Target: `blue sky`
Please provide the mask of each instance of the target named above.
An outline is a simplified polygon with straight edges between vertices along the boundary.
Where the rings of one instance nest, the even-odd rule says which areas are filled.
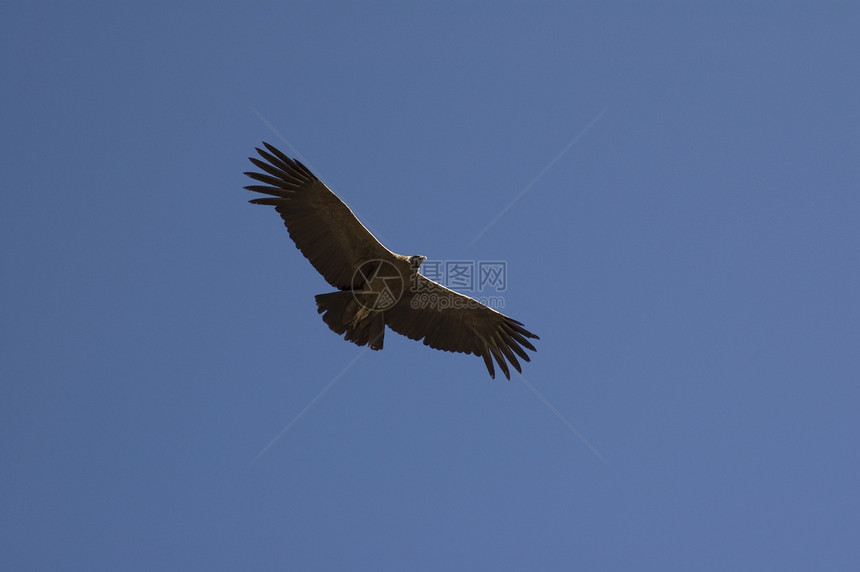
[[[857,570],[860,529],[860,299],[860,110],[860,8],[851,3],[347,3],[129,5],[7,2],[0,8],[4,195],[0,231],[3,267],[0,360],[0,554],[8,570]],[[437,352],[389,332],[384,351],[367,353],[331,334],[315,311],[313,296],[331,289],[295,249],[275,211],[247,204],[247,158],[263,139],[301,157],[393,251],[441,260],[506,261],[505,311],[542,337],[523,378],[490,380],[479,358]],[[567,420],[566,424],[530,390],[529,383]],[[476,235],[522,195],[473,245]],[[279,440],[258,454],[304,410]]]

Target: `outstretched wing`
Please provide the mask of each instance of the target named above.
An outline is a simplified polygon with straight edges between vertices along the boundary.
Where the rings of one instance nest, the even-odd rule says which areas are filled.
[[[436,349],[482,356],[491,377],[495,378],[494,358],[507,379],[511,379],[507,363],[511,363],[518,372],[522,371],[517,356],[527,362],[531,360],[523,348],[537,351],[527,338],[536,339],[540,338],[524,328],[523,324],[484,305],[474,299],[451,290],[423,276],[418,273],[412,286],[391,309],[385,310],[385,322],[393,330],[414,340],[423,340],[424,344]]]
[[[354,270],[364,260],[389,259],[393,256],[361,223],[347,206],[306,167],[301,162],[289,158],[273,146],[264,142],[267,151],[257,148],[257,152],[265,161],[252,157],[248,159],[265,173],[248,172],[244,174],[266,185],[252,185],[244,188],[271,196],[250,200],[252,204],[273,205],[284,221],[290,235],[298,248],[330,285],[342,290],[350,288]]]

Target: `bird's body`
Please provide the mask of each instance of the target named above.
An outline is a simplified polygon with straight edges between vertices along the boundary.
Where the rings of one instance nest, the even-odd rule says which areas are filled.
[[[265,173],[247,172],[248,176],[266,185],[247,186],[248,190],[268,195],[250,202],[276,207],[298,249],[337,291],[316,296],[317,308],[328,327],[349,341],[376,350],[383,349],[385,327],[436,349],[478,355],[482,357],[491,376],[495,377],[493,358],[509,379],[508,361],[521,372],[517,357],[530,361],[523,348],[536,351],[527,338],[538,339],[519,322],[421,275],[419,269],[425,257],[416,255],[409,257],[390,252],[358,220],[349,208],[299,161],[291,159],[269,144],[263,143],[267,150],[256,149],[264,161],[251,156],[251,162]]]

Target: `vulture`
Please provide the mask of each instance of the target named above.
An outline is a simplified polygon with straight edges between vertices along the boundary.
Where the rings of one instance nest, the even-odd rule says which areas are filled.
[[[405,256],[394,253],[381,244],[344,203],[303,164],[264,142],[265,149],[255,148],[260,157],[248,157],[262,172],[244,172],[247,176],[262,184],[250,185],[246,189],[267,196],[250,200],[252,204],[274,206],[299,250],[336,291],[317,295],[315,299],[318,312],[329,328],[351,342],[377,351],[383,348],[385,326],[400,334],[438,350],[471,354],[481,357],[491,377],[495,378],[494,360],[506,378],[510,380],[509,363],[521,373],[519,360],[531,361],[524,349],[537,351],[529,339],[540,339],[518,321],[496,311],[472,298],[452,290],[420,274],[420,266],[427,258],[419,255]]]

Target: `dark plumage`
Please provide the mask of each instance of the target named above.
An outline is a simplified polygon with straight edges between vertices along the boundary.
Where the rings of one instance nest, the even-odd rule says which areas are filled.
[[[421,275],[419,271],[423,256],[406,257],[389,251],[363,226],[348,207],[301,163],[288,157],[271,145],[264,143],[266,150],[256,149],[262,160],[251,156],[250,161],[263,172],[244,173],[264,185],[252,185],[245,188],[268,196],[251,200],[253,204],[274,206],[299,250],[337,291],[316,296],[318,311],[329,328],[351,342],[377,350],[383,348],[385,326],[411,339],[420,340],[432,348],[481,356],[491,376],[495,377],[494,359],[506,378],[510,379],[508,362],[520,373],[521,367],[517,358],[531,361],[523,348],[536,351],[529,339],[539,339],[519,322]]]

